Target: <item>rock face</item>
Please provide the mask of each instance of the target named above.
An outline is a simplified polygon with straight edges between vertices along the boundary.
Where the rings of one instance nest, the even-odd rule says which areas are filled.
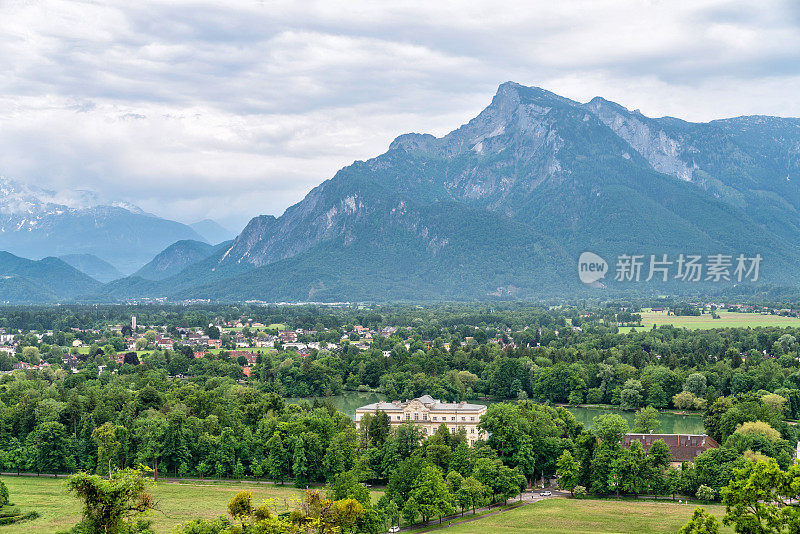
[[[0,179],[0,248],[21,256],[33,258],[71,254],[92,254],[108,262],[121,271],[129,273],[142,265],[169,244],[182,239],[203,240],[195,231],[183,224],[153,216],[130,204],[118,203],[105,203],[89,192],[71,191],[58,192],[41,189],[5,179]]]
[[[256,216],[233,242],[205,259],[156,284],[122,282],[107,289],[115,295],[274,301],[339,300],[534,298],[546,295],[586,294],[575,273],[577,257],[586,250],[605,256],[620,254],[763,254],[762,280],[780,284],[796,284],[800,254],[796,238],[800,224],[800,120],[751,116],[697,124],[670,118],[652,119],[597,97],[585,105],[537,88],[508,82],[500,86],[490,105],[471,121],[440,138],[425,134],[404,134],[395,139],[384,154],[346,166],[279,217]]]

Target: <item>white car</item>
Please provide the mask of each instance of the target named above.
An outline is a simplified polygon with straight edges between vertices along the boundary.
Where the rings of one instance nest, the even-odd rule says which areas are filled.
[[[399,532],[400,528],[399,526],[393,526],[389,528],[388,532],[391,533],[395,533]]]
[[[541,491],[539,495],[542,497],[547,497],[552,496],[552,493],[549,491],[543,491],[542,493]]]

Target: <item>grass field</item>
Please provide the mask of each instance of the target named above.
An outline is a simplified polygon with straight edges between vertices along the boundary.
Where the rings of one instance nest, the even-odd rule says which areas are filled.
[[[639,331],[646,329],[651,329],[654,324],[658,326],[669,325],[691,329],[703,329],[768,326],[777,327],[800,327],[800,318],[794,317],[786,317],[774,315],[764,315],[752,313],[742,313],[723,311],[718,311],[719,319],[713,319],[710,313],[699,316],[680,316],[668,315],[664,312],[643,311],[641,314],[643,327],[635,328]],[[631,331],[632,327],[619,327],[620,333],[626,333]]]
[[[583,533],[645,534],[676,533],[692,514],[696,506],[667,503],[655,503],[638,501],[582,500],[558,498],[542,501],[468,523],[452,526],[445,530],[450,534],[525,533],[560,534]],[[721,520],[724,513],[724,506],[703,506]],[[721,532],[729,533],[734,531],[726,527]]]
[[[556,498],[543,501],[472,522],[452,526],[446,531],[459,534],[514,533],[642,533],[646,534],[675,533],[688,519],[696,506],[663,502],[596,500],[581,500]],[[151,489],[161,509],[150,516],[155,532],[169,533],[174,526],[198,517],[210,519],[226,512],[228,502],[239,490],[252,491],[254,503],[269,502],[272,509],[280,511],[296,507],[303,491],[289,486],[284,487],[243,482],[169,483],[160,482]],[[48,534],[69,528],[81,518],[78,501],[66,492],[63,478],[1,477],[9,490],[12,502],[24,511],[37,510],[41,515],[38,519],[20,524],[0,527],[0,533]],[[719,505],[704,507],[721,519],[725,509]],[[372,497],[374,503],[381,496],[381,492],[373,490]],[[724,527],[722,532],[733,532]]]
[[[290,486],[277,486],[244,482],[170,483],[160,482],[151,489],[161,511],[157,511],[150,517],[156,532],[167,533],[180,523],[199,517],[211,519],[226,512],[228,503],[238,491],[247,490],[252,492],[254,505],[268,500],[272,509],[280,511],[297,506],[298,499],[302,498],[303,491]],[[0,533],[48,534],[69,528],[80,520],[80,506],[77,500],[66,492],[63,478],[12,477],[0,478],[8,487],[12,502],[24,511],[36,510],[41,514],[38,519],[17,525],[0,527]],[[382,493],[377,491],[372,494],[374,503]]]

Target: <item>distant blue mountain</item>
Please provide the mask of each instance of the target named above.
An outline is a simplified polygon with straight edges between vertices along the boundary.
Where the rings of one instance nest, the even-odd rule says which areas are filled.
[[[60,259],[49,257],[36,261],[27,259],[2,251],[0,255],[0,302],[17,304],[51,302],[65,302],[81,297],[95,294],[103,287],[101,283],[76,269]]]
[[[98,281],[105,283],[118,279],[123,278],[123,274],[111,264],[91,254],[69,254],[58,257],[68,264]]]
[[[0,250],[6,250],[23,257],[34,258],[72,254],[90,254],[102,258],[124,273],[133,272],[170,244],[183,239],[204,240],[194,230],[183,224],[153,216],[130,204],[103,202],[90,193],[69,191],[55,192],[0,178]]]
[[[136,272],[133,276],[155,281],[162,280],[180,272],[187,267],[207,258],[216,248],[204,242],[188,240],[182,240],[171,245],[161,252],[152,260]]]
[[[212,244],[218,244],[225,241],[230,240],[236,237],[236,233],[222,226],[218,223],[210,219],[205,219],[188,225],[209,243]]]

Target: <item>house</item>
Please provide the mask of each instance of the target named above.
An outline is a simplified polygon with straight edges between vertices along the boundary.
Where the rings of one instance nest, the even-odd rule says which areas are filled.
[[[237,359],[242,355],[247,361],[247,365],[251,366],[255,365],[257,359],[257,355],[252,352],[248,351],[231,351],[230,355],[233,359]]]
[[[640,441],[646,453],[657,439],[663,440],[669,448],[672,456],[671,464],[677,466],[685,462],[693,462],[698,455],[707,450],[713,448],[719,448],[719,444],[712,438],[704,434],[644,434],[632,433],[624,436],[622,440],[622,447],[629,448],[634,441]]]
[[[279,331],[278,336],[282,343],[292,343],[297,342],[297,333],[289,330]]]
[[[374,414],[379,410],[385,412],[389,417],[391,426],[400,425],[407,422],[411,422],[422,427],[426,435],[432,435],[440,425],[445,424],[448,429],[455,434],[462,427],[466,430],[468,446],[473,446],[478,439],[486,439],[486,432],[477,428],[482,415],[486,413],[487,406],[463,402],[457,403],[445,403],[428,395],[406,401],[380,402],[369,404],[358,408],[355,413],[355,421],[358,426],[366,414]]]

